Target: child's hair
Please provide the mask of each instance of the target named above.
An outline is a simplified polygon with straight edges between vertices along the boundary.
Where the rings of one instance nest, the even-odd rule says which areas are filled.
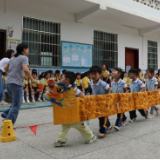
[[[151,72],[149,73],[154,74],[154,70],[152,68],[149,68],[145,71]]]
[[[108,66],[105,64],[101,65],[104,66],[105,66],[108,71]]]
[[[120,68],[114,68],[114,70],[118,71],[119,74],[120,72],[120,77],[119,78],[123,79],[124,75],[122,69]]]
[[[6,51],[5,57],[10,59],[12,54],[13,52],[14,54],[14,50],[10,49]]]
[[[37,71],[38,70],[34,69],[33,68],[32,73],[37,73]]]
[[[57,74],[60,74],[60,70],[56,70],[55,72],[55,76]]]
[[[70,82],[71,85],[75,83],[76,77],[75,73],[73,72],[68,71],[64,73],[66,80],[67,78],[71,81]]]
[[[157,72],[156,75],[159,75]]]
[[[39,77],[39,79],[41,79],[45,77],[42,75],[46,72],[42,72]]]
[[[111,75],[112,71],[110,70],[108,70]]]
[[[137,75],[138,77],[139,73],[138,75],[138,70],[134,68],[133,68],[129,70],[129,73],[132,73]]]
[[[37,72],[32,72],[32,75],[35,74],[37,75]]]
[[[102,68],[96,65],[95,65],[91,67],[89,72],[92,73],[97,73],[102,74]]]
[[[68,71],[64,69],[62,72],[63,75],[64,73]]]
[[[80,73],[76,73],[76,77],[78,76],[82,76],[81,75]]]
[[[52,70],[48,70],[48,71],[50,74],[54,74]]]
[[[45,73],[44,77],[45,79],[47,75],[51,73],[48,71],[46,72]]]
[[[141,72],[141,69],[139,67],[138,72]]]

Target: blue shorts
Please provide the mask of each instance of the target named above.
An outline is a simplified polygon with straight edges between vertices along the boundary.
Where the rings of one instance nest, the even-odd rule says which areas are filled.
[[[35,91],[37,91],[38,87],[33,87],[31,88]]]

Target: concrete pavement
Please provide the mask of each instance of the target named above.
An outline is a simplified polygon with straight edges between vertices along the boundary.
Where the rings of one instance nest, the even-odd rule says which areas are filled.
[[[31,132],[29,128],[16,129],[15,134],[17,136],[17,140],[13,142],[5,143],[0,143],[0,158],[7,159],[25,158],[26,159],[36,159],[65,158],[85,159],[96,158],[106,158],[104,159],[113,158],[160,158],[160,116],[153,119],[146,120],[137,112],[138,117],[137,122],[130,124],[129,123],[118,132],[114,130],[104,139],[99,139],[94,143],[90,145],[84,144],[84,140],[85,141],[77,131],[73,129],[70,130],[68,136],[68,142],[69,146],[62,148],[56,148],[52,146],[53,142],[57,140],[58,134],[62,126],[56,126],[51,124],[39,126],[37,130],[37,135],[35,135]],[[46,107],[44,108],[40,108],[24,110],[21,110],[16,123],[18,127],[26,126],[30,126],[44,123],[48,123],[53,121],[52,111],[52,107]],[[90,128],[97,136],[98,132],[98,119],[94,119],[96,120],[91,120]],[[113,126],[115,122],[116,116],[111,116],[110,120]],[[0,126],[2,125],[1,118],[0,120]],[[128,119],[129,121],[129,116],[127,112]]]

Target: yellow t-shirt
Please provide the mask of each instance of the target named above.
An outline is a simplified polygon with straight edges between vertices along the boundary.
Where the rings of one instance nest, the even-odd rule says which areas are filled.
[[[77,86],[81,86],[82,82],[81,78],[80,80],[77,80],[76,78],[76,84]]]
[[[142,73],[139,73],[139,79],[142,79],[143,78]]]
[[[130,84],[130,78],[128,77],[123,78],[123,79],[126,83],[128,87]]]
[[[2,77],[3,81],[4,84],[6,81],[6,79],[7,77],[3,75]]]
[[[82,80],[82,83],[85,89],[89,88],[88,87],[89,80],[88,77],[84,77]]]
[[[32,83],[31,80],[29,80],[29,83],[32,84],[32,87],[37,87],[37,84],[36,83]],[[38,79],[38,78],[36,78],[35,80],[37,83]]]
[[[62,79],[60,77],[56,78],[58,77],[54,77],[55,82],[56,81],[60,81]]]
[[[107,78],[109,76],[110,72],[106,70],[107,71],[102,71],[102,76],[103,78]]]
[[[29,83],[28,82],[25,78],[23,81],[23,87],[27,87],[25,86]]]

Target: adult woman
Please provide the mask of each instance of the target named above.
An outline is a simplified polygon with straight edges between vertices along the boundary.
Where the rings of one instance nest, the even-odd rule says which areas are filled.
[[[7,103],[3,101],[5,93],[5,88],[2,77],[3,72],[5,72],[4,69],[4,68],[8,63],[10,59],[10,58],[14,56],[14,51],[10,49],[8,50],[7,51],[4,58],[0,61],[0,105],[4,105],[7,104]]]
[[[6,88],[12,99],[12,104],[10,108],[2,113],[1,115],[3,118],[12,120],[13,125],[14,124],[17,118],[21,104],[22,104],[23,94],[23,83],[24,73],[31,79],[32,83],[35,83],[35,81],[32,76],[29,70],[28,65],[29,65],[28,60],[28,56],[27,58],[29,51],[28,46],[25,44],[21,43],[16,47],[17,52],[14,57],[10,59],[9,63],[5,66],[5,70],[7,74]]]

